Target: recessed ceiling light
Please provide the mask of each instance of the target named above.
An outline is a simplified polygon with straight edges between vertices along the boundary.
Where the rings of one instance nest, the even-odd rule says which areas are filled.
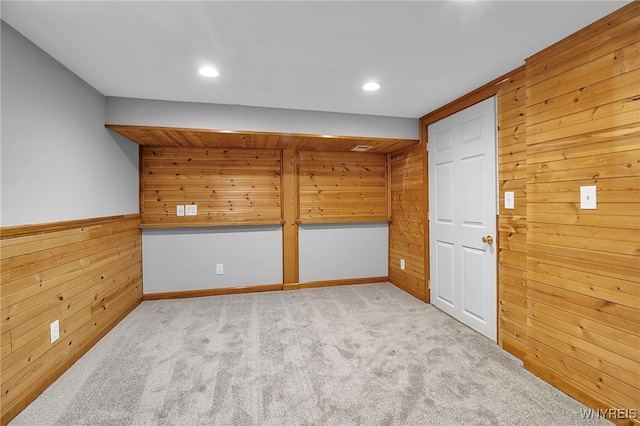
[[[214,68],[210,66],[204,66],[199,69],[199,74],[203,76],[210,77],[215,77],[219,75],[219,71]]]
[[[375,91],[380,89],[381,85],[380,83],[376,82],[366,82],[362,87],[363,90],[368,91]]]

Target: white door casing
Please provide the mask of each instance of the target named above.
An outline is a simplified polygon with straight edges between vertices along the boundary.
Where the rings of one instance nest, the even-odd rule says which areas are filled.
[[[495,341],[497,333],[497,287],[496,242],[488,244],[488,236],[496,240],[496,216],[497,204],[496,113],[495,98],[492,97],[436,122],[428,126],[429,156],[428,162],[430,229],[430,297],[433,305]]]

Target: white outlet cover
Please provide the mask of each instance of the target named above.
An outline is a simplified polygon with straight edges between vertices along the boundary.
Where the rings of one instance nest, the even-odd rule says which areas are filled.
[[[59,320],[57,320],[50,324],[50,337],[51,343],[53,343],[59,339]]]
[[[510,191],[504,193],[504,208],[507,209],[514,209],[515,207],[515,201],[514,192]]]
[[[400,268],[401,270],[405,270],[405,259],[400,259]]]
[[[222,275],[223,273],[223,264],[216,264],[216,275]]]
[[[580,186],[580,208],[583,209],[593,209],[593,210],[597,209],[597,186]]]
[[[176,208],[176,215],[179,216],[184,216],[185,214],[185,206],[183,205],[177,205]]]
[[[193,205],[186,205],[186,215],[189,216],[197,216],[197,205],[191,204]]]

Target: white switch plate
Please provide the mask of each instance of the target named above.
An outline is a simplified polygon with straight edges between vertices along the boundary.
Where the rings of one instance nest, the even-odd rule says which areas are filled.
[[[510,191],[504,193],[504,208],[507,209],[514,209],[515,207],[515,203],[514,192]]]
[[[185,209],[184,205],[177,205],[176,208],[176,215],[179,216],[184,216],[185,214]]]
[[[186,216],[197,216],[197,205],[191,204],[193,205],[186,205]]]
[[[59,339],[59,320],[57,320],[50,324],[50,337],[51,343],[53,343]]]
[[[596,186],[580,186],[580,208],[583,209],[593,209],[593,210],[597,209],[597,191]]]
[[[405,261],[404,259],[400,259],[400,268],[401,270],[405,270]]]
[[[222,275],[223,273],[223,264],[216,264],[216,275]]]

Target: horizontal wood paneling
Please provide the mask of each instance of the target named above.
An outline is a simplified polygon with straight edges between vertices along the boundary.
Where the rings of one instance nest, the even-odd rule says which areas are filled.
[[[395,285],[422,300],[427,300],[427,290],[426,247],[425,230],[426,226],[425,215],[426,211],[424,183],[424,146],[420,145],[390,155],[391,183],[391,209],[392,221],[389,226],[389,279]],[[400,259],[405,259],[405,270],[400,269]]]
[[[277,149],[296,148],[309,151],[350,151],[357,146],[366,145],[372,147],[368,152],[389,153],[417,144],[417,140],[389,138],[377,138],[352,136],[300,134],[220,130],[139,126],[108,124],[107,128],[141,145],[154,146],[166,146],[222,148],[259,149]]]
[[[224,149],[181,147],[146,147],[142,148],[141,160],[142,176],[141,188],[142,204],[142,226],[194,226],[275,223],[281,223],[281,151],[261,149]],[[176,216],[176,205],[197,204],[197,216]]]
[[[33,226],[29,235],[25,227],[3,229],[0,254],[2,273],[0,302],[1,376],[0,382],[2,409],[2,425],[6,423],[35,398],[110,329],[142,300],[141,235],[138,227],[140,218],[136,215]],[[51,345],[49,337],[49,324],[56,320],[60,320],[60,339]]]
[[[527,60],[526,71],[526,151],[527,173],[526,197],[527,237],[526,278],[528,306],[527,315],[527,334],[528,352],[524,362],[527,368],[594,408],[618,408],[637,409],[640,404],[640,138],[640,3],[635,2]],[[580,186],[597,186],[598,210],[580,210]]]
[[[298,151],[298,160],[299,222],[306,223],[341,221],[365,221],[388,218],[388,181],[386,155],[375,153],[355,153]]]
[[[527,178],[525,173],[499,173],[499,224],[498,253],[499,271],[498,293],[499,325],[498,342],[505,350],[522,359],[527,351],[527,284],[526,280],[527,260]],[[498,122],[498,170],[526,170],[528,159],[526,153],[526,131],[515,132],[514,129],[526,129],[526,74],[523,66],[513,72],[507,80],[501,83],[497,96]],[[504,191],[514,191],[515,209],[504,209]]]

